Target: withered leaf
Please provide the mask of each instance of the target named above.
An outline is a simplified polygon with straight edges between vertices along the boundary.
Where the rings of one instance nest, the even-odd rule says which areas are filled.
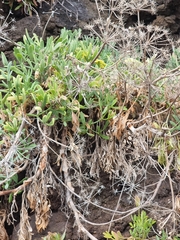
[[[50,205],[47,199],[43,204],[42,202],[37,210],[36,208],[37,213],[36,211],[36,223],[35,221],[37,231],[40,232],[43,230],[45,230],[48,225],[50,216]]]
[[[79,117],[77,116],[78,115],[73,112],[72,113],[72,123],[73,125],[72,130],[73,132],[77,132],[79,128]]]
[[[3,240],[9,240],[8,234],[7,233],[4,227],[4,223],[6,218],[6,210],[2,209],[0,212],[0,239]]]
[[[113,136],[114,136],[119,140],[121,138],[125,128],[126,128],[126,124],[129,116],[129,112],[128,110],[125,114],[121,114],[121,115],[116,117],[116,119],[115,117],[112,124],[113,132]]]

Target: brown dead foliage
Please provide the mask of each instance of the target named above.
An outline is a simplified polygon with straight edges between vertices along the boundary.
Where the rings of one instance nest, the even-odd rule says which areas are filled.
[[[79,116],[73,112],[72,113],[72,123],[73,125],[72,130],[74,133],[78,131],[79,127]]]
[[[49,222],[50,214],[51,213],[49,200],[47,198],[48,193],[47,192],[47,180],[46,175],[47,171],[48,153],[48,140],[43,137],[40,139],[41,145],[41,152],[39,158],[38,168],[35,169],[37,169],[32,182],[30,186],[29,187],[27,194],[28,203],[31,210],[35,212],[36,222],[35,221],[36,227],[38,232],[40,232],[46,228]],[[44,133],[48,135],[50,134],[50,129],[46,126],[44,126]]]
[[[42,176],[41,175],[41,180],[37,178],[35,180],[31,185],[27,194],[27,198],[29,203],[29,207],[33,210],[31,211],[35,211],[36,221],[36,227],[38,232],[40,232],[46,228],[49,222],[50,214],[51,213],[50,208],[50,204],[47,198],[47,192],[46,185],[46,181],[44,181],[44,177]]]
[[[7,233],[4,227],[4,223],[6,218],[6,210],[2,209],[0,212],[0,239],[3,240],[9,240],[8,234]]]
[[[177,195],[175,198],[175,209],[179,214],[180,212],[180,195]]]
[[[42,232],[40,231],[45,230],[48,225],[50,216],[50,205],[48,200],[44,200],[46,201],[39,203],[36,209],[36,223],[35,221],[36,227],[38,232]]]
[[[27,210],[23,202],[21,210],[21,213],[20,218],[21,216],[20,223],[20,228],[18,232],[18,240],[22,240],[26,239],[31,240],[32,238],[33,233],[32,232],[32,228],[29,221],[29,218]]]
[[[118,140],[122,137],[125,127],[126,129],[126,125],[129,115],[129,111],[125,112],[127,113],[120,114],[119,116],[114,117],[113,121],[112,122],[112,128],[113,136],[115,136]]]

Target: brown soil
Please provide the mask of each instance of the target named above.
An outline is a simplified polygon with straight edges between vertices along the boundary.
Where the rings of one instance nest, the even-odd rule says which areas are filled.
[[[86,223],[82,221],[83,225],[87,228],[89,232],[99,240],[103,239],[103,232],[107,231],[109,228],[114,231],[120,231],[125,237],[129,237],[129,222],[131,221],[131,217],[129,216],[123,219],[117,220],[111,223],[111,225],[108,223],[112,220],[113,212],[115,209],[121,212],[124,212],[134,208],[135,207],[135,203],[134,199],[135,195],[140,193],[140,191],[145,191],[149,192],[155,189],[152,183],[157,184],[159,180],[159,173],[155,168],[150,168],[147,174],[147,179],[142,181],[138,186],[137,191],[133,191],[130,195],[129,191],[123,193],[120,203],[119,200],[122,189],[122,184],[114,184],[109,178],[107,174],[102,174],[99,180],[99,186],[96,190],[94,198],[91,199],[91,201],[96,202],[100,206],[112,210],[112,212],[109,212],[98,207],[96,207],[90,204],[84,205],[80,212],[83,212],[86,219],[92,223],[90,224]],[[77,228],[75,224],[74,216],[66,212],[61,205],[61,196],[56,191],[52,195],[50,199],[52,204],[53,209],[49,224],[46,230],[41,233],[37,233],[35,225],[35,217],[33,214],[29,216],[31,220],[30,222],[33,229],[33,240],[41,240],[43,236],[47,236],[48,232],[57,232],[62,233],[66,230],[66,239],[76,240],[79,239],[86,239],[86,237],[81,234],[79,235],[77,232]],[[169,215],[169,214],[164,211],[164,213],[158,212],[158,206],[160,206],[168,209],[172,209],[172,195],[169,180],[165,179],[162,183],[152,204],[145,209],[150,217],[157,220],[155,230],[159,229],[160,225],[162,224],[162,220]],[[174,175],[173,180],[174,193],[176,196],[179,192],[179,177]],[[19,226],[18,224],[13,232],[11,240],[17,240],[17,233]],[[172,220],[171,220],[168,227],[170,231],[173,224]],[[118,214],[117,214],[114,219],[118,219]],[[104,186],[103,190],[99,187]],[[147,189],[143,186],[149,186]],[[100,189],[102,190],[98,193],[99,188]],[[113,190],[116,189],[117,193]],[[89,184],[92,184],[91,180]],[[152,237],[154,234],[152,231]],[[76,203],[78,204],[78,200]]]

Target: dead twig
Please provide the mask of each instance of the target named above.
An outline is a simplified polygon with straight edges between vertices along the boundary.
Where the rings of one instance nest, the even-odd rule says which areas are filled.
[[[12,193],[16,195],[21,191],[28,185],[32,182],[35,176],[31,177],[24,181],[23,184],[14,189],[12,189],[0,191],[0,196],[8,195],[8,194]]]

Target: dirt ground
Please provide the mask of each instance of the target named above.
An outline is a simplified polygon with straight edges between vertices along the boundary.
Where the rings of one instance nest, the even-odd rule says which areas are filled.
[[[151,186],[144,191],[149,192],[154,189],[153,184],[156,184],[159,180],[159,173],[155,168],[150,168],[147,175],[147,179],[139,184],[137,191],[133,191],[131,195],[124,192],[121,198],[121,200],[119,203],[119,198],[121,194],[122,186],[120,183],[114,184],[109,179],[107,174],[102,174],[99,180],[99,186],[104,186],[100,193],[98,193],[98,188],[93,201],[102,207],[113,210],[117,209],[116,210],[124,212],[134,208],[135,204],[134,198],[139,190],[144,188],[144,186]],[[73,215],[69,214],[61,205],[61,196],[55,190],[54,193],[50,198],[53,210],[51,216],[47,229],[41,233],[37,233],[35,225],[35,216],[30,214],[30,222],[33,229],[33,240],[39,240],[43,238],[41,237],[47,236],[48,232],[57,232],[62,233],[66,230],[66,239],[76,240],[79,239],[84,239],[81,233],[80,237],[77,232],[77,228],[74,224],[74,219]],[[89,231],[94,236],[99,240],[103,239],[103,232],[107,231],[110,225],[109,223],[112,219],[113,214],[112,213],[98,207],[93,206],[90,204],[84,205],[84,215],[88,221],[89,221],[93,224],[89,224],[82,221],[84,225]],[[168,179],[165,179],[162,183],[158,192],[155,199],[154,198],[153,204],[145,209],[150,217],[157,219],[157,223],[155,227],[155,230],[159,229],[159,227],[162,223],[164,218],[161,216],[169,216],[165,212],[163,215],[157,210],[159,206],[169,209],[172,207],[172,201],[170,185]],[[122,220],[117,220],[111,224],[111,230],[116,231],[120,231],[125,237],[129,237],[129,223],[131,219],[130,215]],[[177,195],[179,192],[179,176],[174,176],[173,179],[174,194]],[[11,240],[15,240],[19,238],[17,238],[18,224],[14,229]],[[114,189],[118,189],[117,193],[114,192]],[[174,223],[170,221],[169,226]],[[114,218],[118,219],[118,215]],[[152,232],[152,237],[154,234]]]
[[[91,204],[84,204],[75,199],[77,206],[81,206],[81,212],[83,212],[85,217],[90,223],[81,221],[87,229],[99,240],[103,239],[103,232],[107,231],[109,227],[114,231],[119,231],[125,236],[129,236],[129,228],[130,216],[123,219],[112,222],[110,227],[109,223],[112,219],[114,210],[124,212],[129,210],[135,207],[135,203],[134,199],[138,191],[144,191],[145,186],[150,186],[145,191],[150,192],[154,189],[154,185],[159,181],[161,170],[151,166],[147,172],[146,179],[140,180],[137,184],[137,191],[133,190],[130,195],[128,190],[123,192],[122,197],[121,195],[123,184],[115,179],[110,180],[108,174],[102,173],[99,179],[91,179],[89,183],[92,187],[94,183],[98,186],[95,191],[92,200],[98,205],[104,208],[103,209]],[[49,21],[45,31],[44,38],[51,35],[58,36],[62,28],[74,29],[79,27],[83,29],[85,24],[97,16],[97,12],[93,1],[83,0],[79,1],[73,0],[69,5],[69,1],[65,2],[65,7],[58,3],[53,9],[54,13],[51,17],[52,7],[43,2],[42,8],[38,10],[41,22],[39,25],[36,15],[30,16],[25,16],[23,12],[16,11],[14,15],[16,19],[16,30],[10,33],[9,36],[15,42],[20,41],[27,28],[30,33],[34,32],[41,36],[48,20]],[[52,211],[50,220],[47,229],[41,233],[37,233],[35,226],[35,218],[33,213],[29,212],[31,225],[34,233],[33,240],[39,240],[50,232],[57,232],[62,233],[66,230],[66,239],[76,240],[85,238],[77,233],[77,226],[74,225],[74,216],[62,205],[61,194],[58,189],[53,189],[49,195]],[[180,28],[180,4],[175,1],[158,1],[158,12],[156,16],[152,16],[146,15],[143,17],[149,22],[170,28],[172,33],[176,38],[179,34]],[[162,223],[162,214],[155,210],[160,206],[168,209],[172,209],[172,193],[170,183],[167,176],[162,182],[157,193],[152,205],[145,209],[149,215],[158,220],[155,228],[159,229],[159,227]],[[177,172],[171,176],[175,196],[179,194],[180,188],[179,182],[180,176]],[[12,53],[13,43],[5,43],[0,49],[5,53],[9,60],[13,59]],[[11,237],[11,240],[18,240],[17,233],[19,226],[18,224],[14,227],[6,225],[7,231]],[[7,7],[0,6],[0,9],[4,9],[0,14],[7,15]],[[133,18],[128,18],[127,24],[131,24]],[[17,213],[17,224],[20,218]],[[57,167],[54,167],[54,171],[58,171]],[[118,220],[118,213],[114,218]],[[165,212],[164,217],[169,216]],[[119,202],[120,195],[122,200]],[[148,196],[153,195],[153,192]]]

